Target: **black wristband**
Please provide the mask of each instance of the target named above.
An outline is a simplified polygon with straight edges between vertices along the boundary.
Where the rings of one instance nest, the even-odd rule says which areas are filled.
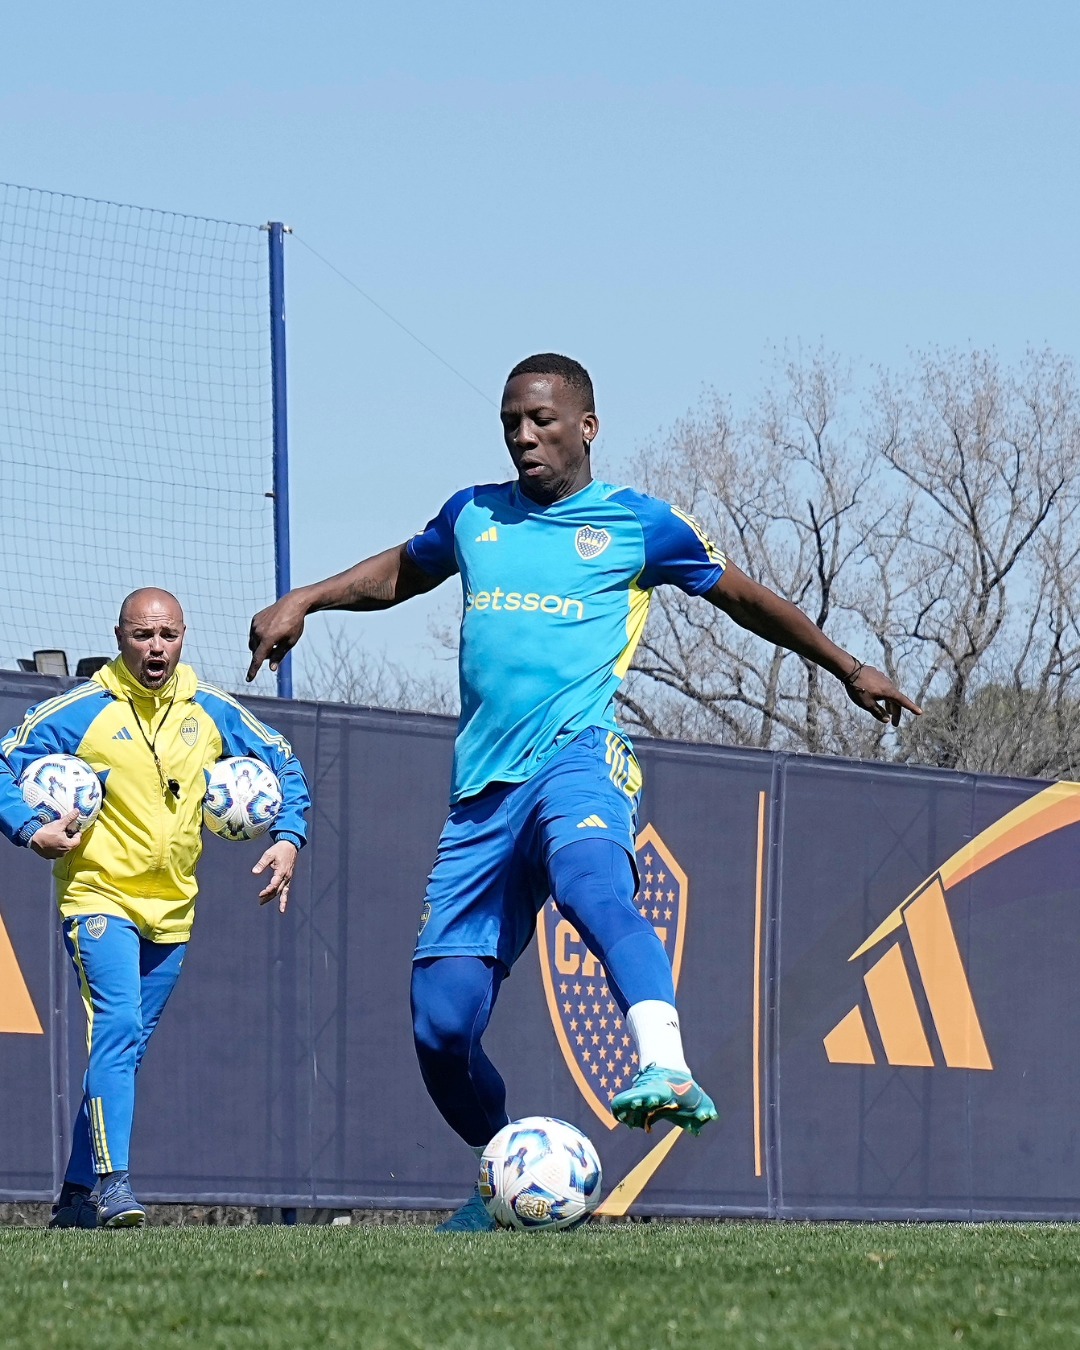
[[[845,685],[851,688],[856,688],[856,682],[865,667],[866,664],[854,657],[855,665],[851,673],[842,680]]]

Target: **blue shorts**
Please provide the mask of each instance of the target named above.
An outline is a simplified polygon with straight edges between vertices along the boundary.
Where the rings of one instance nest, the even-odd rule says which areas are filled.
[[[525,783],[496,785],[452,807],[441,836],[422,911],[413,961],[450,955],[494,957],[508,970],[528,945],[535,927],[536,914],[549,895],[548,862],[560,848],[587,837],[609,838],[625,849],[635,867],[635,816],[642,774],[626,741],[606,729],[592,728],[576,736]]]

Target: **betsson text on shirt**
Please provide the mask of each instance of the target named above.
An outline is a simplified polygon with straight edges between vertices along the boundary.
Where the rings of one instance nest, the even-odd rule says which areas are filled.
[[[572,616],[577,620],[584,619],[584,606],[582,600],[550,594],[542,596],[535,592],[525,594],[515,591],[505,592],[497,586],[493,591],[481,591],[466,596],[465,606],[467,610],[477,610],[538,612],[551,615]]]

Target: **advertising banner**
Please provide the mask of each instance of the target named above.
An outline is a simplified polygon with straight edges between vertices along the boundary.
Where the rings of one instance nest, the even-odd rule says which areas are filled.
[[[601,965],[550,900],[538,918],[537,938],[504,983],[484,1046],[506,1079],[512,1115],[551,1114],[574,1122],[593,1138],[604,1166],[604,1213],[809,1217],[1078,1217],[1080,1165],[1076,1129],[1080,1076],[1071,1047],[1080,1031],[1074,952],[1080,942],[1080,786],[641,740],[636,747],[645,778],[637,825],[638,908],[656,929],[672,964],[688,1058],[721,1114],[697,1139],[662,1124],[648,1134],[615,1125],[607,1104],[637,1069],[634,1047]],[[266,1205],[436,1207],[459,1204],[474,1183],[475,1159],[439,1118],[422,1085],[411,1042],[409,968],[428,872],[445,815],[454,727],[444,718],[253,698],[251,707],[291,740],[308,773],[314,805],[287,915],[258,905],[252,867],[262,847],[207,838],[195,929],[182,975],[140,1072],[131,1170],[141,1199]],[[85,1066],[85,1022],[75,980],[59,939],[48,863],[4,843],[0,873],[0,1198],[50,1199],[59,1185]],[[0,672],[0,732],[65,683]]]

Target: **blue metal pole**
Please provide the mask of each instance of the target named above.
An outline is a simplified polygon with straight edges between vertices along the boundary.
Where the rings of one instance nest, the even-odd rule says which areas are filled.
[[[277,599],[287,593],[291,586],[289,514],[287,397],[284,273],[284,235],[289,229],[280,222],[269,222],[268,226],[273,428],[273,483],[275,566],[275,583]],[[278,695],[284,699],[293,696],[291,656],[285,656],[277,673]]]

